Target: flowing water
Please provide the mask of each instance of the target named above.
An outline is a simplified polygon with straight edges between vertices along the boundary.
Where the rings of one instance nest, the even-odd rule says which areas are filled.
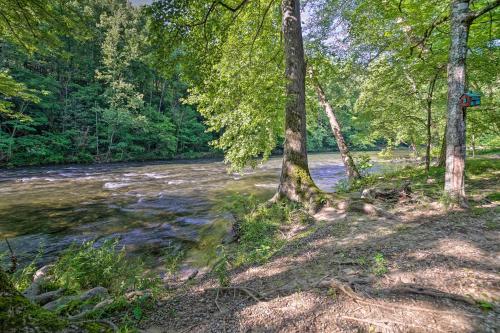
[[[119,238],[128,251],[161,249],[175,242],[199,244],[207,227],[219,221],[227,220],[227,213],[213,208],[222,206],[228,195],[237,193],[265,198],[271,197],[276,190],[279,179],[281,158],[273,158],[255,169],[237,173],[228,173],[223,162],[211,160],[187,162],[183,161],[154,163],[127,163],[100,165],[21,168],[0,171],[0,253],[7,250],[4,238],[8,238],[17,255],[26,261],[34,257],[42,244],[44,261],[48,261],[72,243],[93,239]],[[337,182],[345,177],[344,170],[339,154],[312,154],[309,160],[313,178],[322,190],[331,191]]]

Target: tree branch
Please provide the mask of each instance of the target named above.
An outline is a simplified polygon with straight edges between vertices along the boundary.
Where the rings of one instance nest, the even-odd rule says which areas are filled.
[[[403,0],[399,0],[398,9],[400,13],[405,14],[402,8],[402,4]]]
[[[410,54],[413,54],[413,50],[418,47],[423,47],[427,40],[431,35],[434,29],[443,23],[449,20],[449,15],[445,15],[437,19],[425,30],[424,35],[416,44],[410,47]],[[496,0],[499,1],[500,1],[500,0]]]
[[[483,15],[500,6],[500,0],[495,0],[495,1],[486,6],[479,10],[470,12],[467,17],[470,23],[471,22],[476,19]]]
[[[233,12],[237,12],[240,9],[247,3],[250,1],[248,0],[242,0],[242,2],[235,7],[232,7],[228,5],[221,1],[218,1],[218,5],[219,4],[225,8]]]

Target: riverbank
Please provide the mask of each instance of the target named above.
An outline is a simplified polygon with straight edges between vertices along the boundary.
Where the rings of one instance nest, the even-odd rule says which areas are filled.
[[[500,161],[496,155],[479,159],[468,159],[467,190],[470,196],[471,209],[467,211],[448,210],[440,195],[442,169],[433,168],[428,179],[422,169],[408,168],[400,172],[379,176],[372,176],[356,187],[394,187],[405,181],[411,181],[412,193],[410,197],[396,202],[375,201],[376,205],[393,216],[374,216],[358,213],[346,212],[334,207],[326,208],[315,215],[313,223],[285,223],[275,235],[284,244],[274,253],[260,262],[233,268],[228,264],[224,288],[215,275],[208,274],[191,281],[160,301],[154,309],[146,313],[146,319],[139,325],[147,332],[353,332],[364,331],[423,332],[493,332],[500,327],[500,281],[498,260],[500,239],[499,215],[500,193]],[[343,195],[352,196],[358,194],[350,192]]]
[[[211,264],[209,269],[185,269],[186,251],[159,253],[165,274],[160,277],[145,264],[152,252],[143,257],[127,258],[116,242],[96,249],[91,243],[65,251],[47,272],[46,280],[33,298],[66,320],[110,321],[122,332],[263,332],[356,332],[360,331],[471,332],[493,332],[500,327],[499,249],[500,159],[498,154],[467,160],[467,190],[472,208],[467,211],[449,210],[442,196],[443,168],[432,168],[428,176],[420,166],[409,166],[382,174],[372,174],[349,187],[339,186],[336,196],[339,202],[358,199],[364,189],[371,188],[387,193],[384,189],[398,189],[397,194],[371,199],[376,210],[346,209],[341,204],[325,208],[312,217],[298,205],[282,203],[268,207],[249,195],[225,195],[224,210],[232,213],[233,231],[220,242],[223,235],[213,235],[198,246],[198,260]],[[13,282],[19,291],[29,288],[35,266],[17,272]],[[85,297],[90,291],[106,289],[104,293],[90,299]],[[46,303],[48,295],[55,298]]]

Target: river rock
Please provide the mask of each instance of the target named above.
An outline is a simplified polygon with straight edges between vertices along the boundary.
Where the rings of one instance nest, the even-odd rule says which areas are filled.
[[[36,271],[33,277],[33,282],[35,282],[39,281],[47,276],[49,271],[55,266],[52,264],[49,265],[46,265],[42,267]]]

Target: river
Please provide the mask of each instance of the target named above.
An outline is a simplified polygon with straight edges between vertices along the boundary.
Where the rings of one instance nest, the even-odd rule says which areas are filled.
[[[227,221],[227,213],[218,209],[229,195],[240,194],[268,198],[276,191],[280,172],[281,158],[276,157],[257,167],[240,173],[228,173],[223,162],[211,160],[106,164],[102,165],[80,165],[18,168],[0,170],[0,253],[8,250],[3,239],[8,238],[21,262],[30,260],[42,249],[43,262],[53,260],[56,255],[72,243],[93,239],[119,238],[128,251],[155,251],[170,245],[174,242],[189,243],[199,243],[207,227],[218,221]],[[318,186],[325,191],[332,191],[336,183],[345,177],[340,155],[334,153],[310,154],[310,166],[312,175]]]

